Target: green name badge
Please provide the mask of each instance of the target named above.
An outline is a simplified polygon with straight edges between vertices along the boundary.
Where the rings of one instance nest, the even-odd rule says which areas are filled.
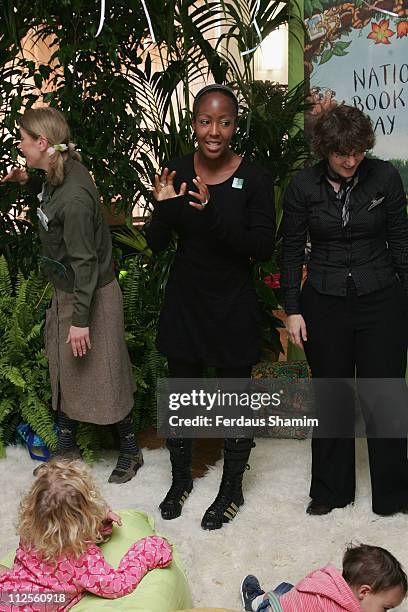
[[[244,179],[240,178],[234,177],[232,184],[232,187],[238,189],[242,189],[244,183]]]

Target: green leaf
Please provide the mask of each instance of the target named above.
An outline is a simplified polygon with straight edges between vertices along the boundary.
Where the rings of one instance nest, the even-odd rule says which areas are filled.
[[[43,322],[35,324],[27,336],[27,340],[28,342],[35,338],[39,336],[42,328],[43,326]]]
[[[5,298],[10,295],[12,286],[11,284],[11,280],[7,262],[4,256],[0,256],[0,299],[2,295]]]
[[[313,12],[313,8],[311,0],[304,0],[304,10],[305,16],[310,17],[312,16]]]
[[[35,86],[39,89],[41,89],[42,85],[43,79],[42,75],[38,72],[37,71],[34,75],[34,80]]]
[[[333,55],[333,51],[332,49],[328,49],[322,53],[319,65],[321,65],[325,63],[331,59]]]
[[[47,65],[43,64],[39,65],[38,69],[43,79],[48,79],[49,76],[51,71],[51,67]]]
[[[6,366],[1,368],[0,372],[4,378],[8,380],[12,383],[17,387],[22,388],[26,388],[26,382],[20,372],[16,367],[12,366]]]
[[[352,41],[337,41],[335,45],[336,48],[339,48],[343,50],[349,47],[350,46]]]
[[[6,398],[0,401],[0,423],[3,423],[6,417],[12,412],[15,407],[15,405],[12,399],[10,398]]]
[[[340,49],[336,46],[334,46],[332,50],[334,55],[339,56],[343,56],[348,55],[348,52],[342,49]]]

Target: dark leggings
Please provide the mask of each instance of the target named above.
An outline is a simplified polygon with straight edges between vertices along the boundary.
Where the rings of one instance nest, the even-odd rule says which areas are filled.
[[[169,378],[201,378],[204,370],[204,364],[196,363],[189,363],[169,358],[168,357]],[[248,379],[251,377],[252,365],[236,367],[226,367],[216,368],[217,377],[222,378],[227,378],[238,379],[236,378]]]
[[[204,364],[196,363],[190,363],[184,362],[170,358],[168,358],[169,378],[193,378],[197,379],[202,377],[204,369]],[[252,365],[237,367],[228,367],[216,368],[216,373],[218,378],[227,379],[244,379],[246,386],[246,381],[251,377],[252,369]],[[239,440],[231,439],[225,439],[225,449],[238,447],[243,449],[249,453],[254,444],[250,438],[243,438]],[[167,443],[174,444],[170,438]],[[192,440],[187,441],[191,444]]]

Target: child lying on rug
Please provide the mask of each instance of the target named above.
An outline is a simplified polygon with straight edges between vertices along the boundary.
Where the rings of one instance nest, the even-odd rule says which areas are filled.
[[[123,557],[117,570],[110,566],[104,559],[102,552],[96,544],[105,540],[112,532],[113,523],[121,524],[120,517],[111,511],[94,486],[89,473],[80,461],[53,461],[42,465],[38,470],[36,480],[20,506],[18,531],[20,539],[13,566],[4,573],[0,569],[0,611],[5,612],[16,609],[12,604],[31,602],[24,606],[24,612],[44,610],[44,601],[55,604],[46,608],[55,611],[68,610],[88,592],[105,598],[114,599],[132,592],[149,569],[167,567],[172,559],[171,546],[159,536],[148,536],[135,543]],[[31,601],[34,594],[38,594],[39,604]]]
[[[343,558],[343,569],[342,573],[334,567],[329,565],[311,573],[294,586],[288,583],[283,583],[274,590],[266,593],[262,590],[256,577],[251,575],[246,576],[241,585],[241,595],[245,611],[262,612],[383,612],[399,606],[407,595],[407,577],[398,561],[386,549],[362,544],[358,546],[350,546],[346,551]]]

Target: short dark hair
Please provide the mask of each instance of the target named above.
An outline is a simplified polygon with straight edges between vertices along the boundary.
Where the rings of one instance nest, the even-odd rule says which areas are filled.
[[[320,114],[315,123],[312,136],[312,148],[317,155],[324,160],[331,153],[349,154],[352,152],[362,152],[373,148],[375,141],[375,136],[371,119],[356,107],[342,104]]]
[[[359,587],[364,584],[370,585],[374,593],[400,586],[405,596],[408,588],[406,575],[397,559],[389,552],[385,549],[380,547],[363,544],[357,545],[350,544],[345,553],[343,559],[343,579],[351,586]]]
[[[233,103],[236,117],[238,115],[239,107],[238,100],[233,90],[223,84],[216,84],[211,84],[204,87],[196,94],[193,105],[193,119],[197,115],[199,103],[206,94],[213,93],[219,93],[224,95],[228,97]]]

